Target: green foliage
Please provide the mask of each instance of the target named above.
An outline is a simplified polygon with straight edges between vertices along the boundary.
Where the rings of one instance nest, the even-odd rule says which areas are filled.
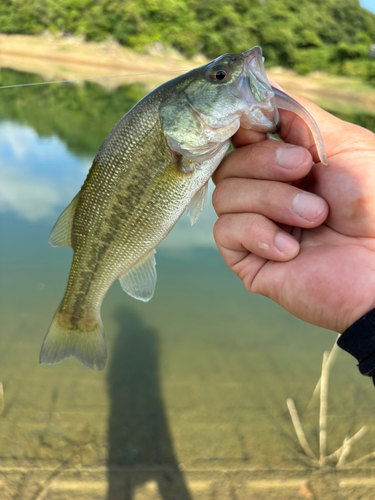
[[[54,84],[21,88],[3,89],[0,104],[0,120],[10,119],[30,126],[35,129],[39,136],[47,136],[56,135],[65,141],[68,147],[76,153],[94,155],[106,136],[121,117],[137,102],[145,95],[146,91],[141,85],[137,84],[121,86],[110,93],[98,84],[86,82],[82,87],[72,84]],[[0,75],[0,86],[39,82],[40,76],[9,70],[1,70]]]
[[[351,114],[343,113],[337,111],[333,111],[329,109],[325,110],[341,119],[358,125],[367,129],[375,133],[375,115],[369,113],[363,114],[355,113]]]
[[[216,57],[222,53],[243,51],[257,44],[262,47],[268,64],[293,68],[304,74],[314,70],[321,70],[344,74],[355,74],[372,80],[372,69],[363,62],[368,61],[369,43],[375,43],[375,15],[360,7],[359,0],[231,0],[147,0],[0,0],[0,32],[9,33],[37,34],[46,30],[84,36],[88,40],[102,41],[111,35],[122,44],[142,52],[157,42],[175,48],[187,56],[202,53],[210,57]]]
[[[108,91],[96,83],[86,83],[82,86],[70,84],[55,84],[18,88],[5,89],[1,91],[3,97],[0,101],[0,120],[10,120],[30,126],[42,137],[55,135],[65,142],[68,148],[76,154],[94,156],[107,135],[122,116],[140,99],[145,95],[146,91],[140,84],[124,85],[112,91]],[[9,70],[1,70],[0,75],[0,86],[39,82],[40,76]],[[348,115],[327,109],[333,114],[343,119],[365,127],[375,132],[375,115],[360,113]]]

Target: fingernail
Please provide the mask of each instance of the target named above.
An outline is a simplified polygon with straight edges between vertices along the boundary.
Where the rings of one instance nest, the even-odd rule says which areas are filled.
[[[298,242],[291,236],[283,232],[278,232],[274,240],[275,245],[282,253],[287,254],[293,254],[298,250],[299,246]]]
[[[284,147],[277,148],[276,153],[276,160],[279,166],[288,169],[294,169],[302,163],[305,158],[305,149],[301,147],[295,146],[297,147]]]
[[[294,198],[292,204],[292,208],[294,212],[299,216],[305,219],[314,220],[319,217],[326,210],[326,205],[323,199],[311,194],[305,193],[298,193]]]

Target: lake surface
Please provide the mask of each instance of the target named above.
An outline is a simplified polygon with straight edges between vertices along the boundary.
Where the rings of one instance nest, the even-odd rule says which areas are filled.
[[[54,85],[2,90],[0,106],[0,378],[5,392],[0,419],[0,498],[30,500],[70,498],[127,499],[304,498],[320,498],[337,488],[341,495],[328,498],[372,498],[375,462],[367,462],[353,471],[334,473],[330,469],[319,475],[305,462],[286,405],[286,398],[294,399],[313,452],[318,453],[319,400],[307,407],[320,375],[323,352],[332,348],[337,334],[300,322],[268,299],[247,293],[239,279],[227,269],[214,244],[211,230],[216,218],[210,202],[195,227],[191,227],[185,214],[157,251],[158,282],[154,298],[146,305],[127,296],[116,281],[103,301],[102,314],[109,354],[107,366],[103,372],[89,370],[71,358],[56,366],[38,365],[40,347],[53,315],[64,294],[72,256],[71,248],[50,248],[47,239],[57,217],[81,187],[99,145],[117,121],[144,94],[141,85],[122,86],[110,93],[98,85]],[[352,461],[375,450],[375,390],[369,379],[360,377],[353,358],[341,351],[331,371],[328,418],[328,453],[340,447],[345,435],[352,435],[365,424],[369,429],[365,438],[356,443],[347,461]],[[39,81],[38,76],[1,70],[1,85]]]

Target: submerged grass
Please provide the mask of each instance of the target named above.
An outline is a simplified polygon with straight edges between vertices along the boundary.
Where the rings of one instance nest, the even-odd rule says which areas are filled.
[[[339,349],[336,342],[330,352],[324,352],[321,375],[313,394],[309,406],[316,395],[320,392],[319,431],[319,456],[316,456],[312,450],[307,440],[293,399],[287,398],[287,405],[296,434],[299,442],[304,453],[301,457],[304,462],[315,468],[322,468],[333,467],[338,470],[346,468],[352,468],[365,463],[375,456],[375,452],[371,452],[348,464],[347,459],[355,443],[359,441],[368,431],[368,427],[364,426],[350,438],[346,436],[341,447],[329,455],[327,453],[327,427],[328,405],[328,387],[330,371]]]

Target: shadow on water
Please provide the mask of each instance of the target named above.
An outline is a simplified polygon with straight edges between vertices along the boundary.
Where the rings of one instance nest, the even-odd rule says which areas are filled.
[[[109,420],[109,430],[108,477],[109,487],[107,500],[132,500],[137,487],[147,482],[152,481],[157,483],[162,500],[191,500],[182,474],[179,470],[167,421],[161,392],[159,376],[159,343],[157,331],[144,325],[139,315],[127,307],[121,307],[115,312],[118,325],[118,333],[113,348],[114,355],[109,368],[108,380],[111,409]]]

